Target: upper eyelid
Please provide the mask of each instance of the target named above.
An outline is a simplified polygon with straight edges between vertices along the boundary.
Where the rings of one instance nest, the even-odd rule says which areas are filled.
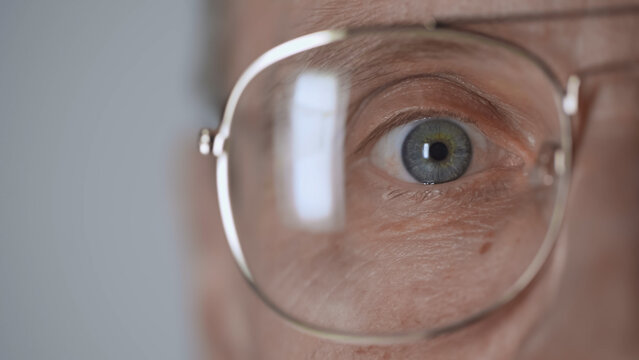
[[[429,78],[437,80],[444,81],[447,85],[456,87],[461,92],[468,95],[473,102],[480,103],[484,109],[497,118],[506,118],[517,123],[521,115],[513,108],[499,99],[480,89],[473,84],[456,74],[446,73],[430,73],[406,77],[392,82],[376,89],[366,94],[357,106],[348,114],[347,126],[352,126],[356,121],[355,117],[376,95],[385,90],[403,82],[415,79]],[[395,126],[399,126],[420,118],[443,116],[456,118],[471,124],[476,122],[464,115],[463,112],[457,112],[449,110],[431,110],[420,108],[418,103],[412,108],[401,109],[387,117],[381,124],[374,128],[367,137],[358,144],[352,154],[355,155],[359,154],[371,144]]]
[[[430,110],[415,108],[409,108],[398,112],[391,116],[381,124],[373,129],[369,135],[360,142],[353,153],[354,156],[360,154],[372,144],[373,144],[389,131],[396,127],[421,119],[439,117],[450,117],[469,122],[468,119],[461,115],[450,111]]]
[[[492,112],[497,116],[514,115],[515,110],[496,97],[484,91],[465,79],[460,75],[448,72],[434,72],[432,73],[424,73],[407,76],[395,80],[378,87],[370,91],[365,94],[351,106],[348,112],[347,123],[362,109],[366,107],[367,103],[377,95],[387,89],[406,81],[422,79],[431,79],[441,81],[458,88],[459,90],[469,94],[476,100],[489,107]]]

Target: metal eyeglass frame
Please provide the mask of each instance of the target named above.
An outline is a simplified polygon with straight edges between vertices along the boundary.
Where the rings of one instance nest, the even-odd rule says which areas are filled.
[[[570,177],[573,161],[573,122],[578,110],[580,80],[584,75],[639,66],[639,62],[632,61],[599,68],[569,76],[565,87],[551,69],[543,60],[524,48],[500,38],[456,27],[461,25],[506,22],[534,21],[552,19],[597,16],[606,16],[639,12],[639,6],[579,10],[556,13],[514,15],[501,17],[479,18],[459,18],[435,21],[427,25],[404,25],[325,30],[298,37],[272,48],[256,59],[242,74],[229,95],[218,130],[202,129],[199,136],[199,150],[203,155],[214,154],[216,161],[216,176],[219,207],[226,238],[233,256],[244,278],[262,301],[289,324],[303,332],[320,338],[353,344],[393,344],[428,339],[457,330],[480,320],[512,301],[528,287],[546,262],[552,252],[560,231],[570,183]],[[376,34],[384,32],[408,32],[413,35],[428,37],[460,37],[511,51],[529,61],[544,73],[555,91],[560,121],[560,146],[554,153],[554,172],[558,177],[557,194],[549,226],[544,239],[537,253],[523,273],[494,303],[458,321],[440,327],[400,333],[361,334],[317,326],[287,313],[271,300],[256,284],[245,258],[235,224],[229,190],[229,176],[227,140],[231,134],[231,127],[236,107],[244,90],[255,77],[268,67],[282,60],[300,53],[364,34]]]

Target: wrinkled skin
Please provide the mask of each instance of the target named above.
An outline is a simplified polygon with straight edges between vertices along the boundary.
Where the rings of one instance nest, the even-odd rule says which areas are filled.
[[[584,86],[583,110],[580,120],[589,123],[578,147],[567,214],[558,245],[545,267],[531,287],[515,301],[488,318],[468,328],[430,341],[393,346],[362,346],[338,344],[299,333],[286,325],[257,299],[240,276],[226,244],[219,219],[211,159],[189,155],[190,204],[196,241],[193,260],[202,328],[202,340],[207,358],[222,359],[579,359],[636,359],[639,355],[639,247],[639,106],[639,75],[597,77]],[[280,42],[308,32],[334,27],[370,24],[427,22],[435,16],[483,15],[586,7],[586,2],[571,0],[534,2],[525,0],[464,2],[438,1],[375,1],[285,0],[273,2],[238,0],[230,4],[228,23],[232,44],[226,53],[228,68],[226,91],[248,63],[261,53]],[[639,32],[639,22],[624,22],[622,31],[615,22],[572,24],[569,31],[562,32],[559,24],[541,28],[548,34],[526,42],[527,46],[552,59],[548,61],[559,68],[560,76],[609,58],[639,58],[639,46],[629,40],[606,41],[620,31]],[[509,38],[522,39],[518,31],[497,28],[492,33]],[[566,46],[569,36],[582,38],[579,46]],[[505,250],[499,244],[489,249],[489,254]],[[360,321],[377,322],[374,314]],[[610,5],[602,1],[590,5]],[[374,181],[370,175],[361,181]],[[403,317],[410,320],[412,314],[406,313]]]

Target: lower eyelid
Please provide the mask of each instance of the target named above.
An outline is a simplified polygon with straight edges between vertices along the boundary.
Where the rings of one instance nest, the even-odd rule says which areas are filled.
[[[448,201],[458,201],[460,206],[474,202],[480,199],[491,199],[505,191],[516,191],[517,185],[523,180],[521,169],[517,166],[497,167],[469,175],[456,181],[427,186],[420,183],[410,183],[401,181],[387,174],[383,170],[369,166],[363,170],[367,172],[366,179],[386,188],[383,192],[380,200],[385,202],[410,201],[417,205],[422,205],[426,202],[444,198]]]
[[[508,186],[509,181],[500,180],[500,181],[491,180],[481,181],[485,177],[481,174],[471,175],[475,179],[469,179],[466,183],[454,185],[444,189],[439,188],[412,190],[404,190],[405,192],[400,195],[393,196],[396,199],[403,198],[404,200],[408,199],[418,202],[436,200],[440,198],[445,198],[449,201],[454,199],[460,201],[460,203],[477,201],[482,198],[491,198],[495,196],[495,193],[502,192],[509,190],[510,186]],[[475,183],[481,182],[481,188]],[[473,192],[469,196],[469,191]]]

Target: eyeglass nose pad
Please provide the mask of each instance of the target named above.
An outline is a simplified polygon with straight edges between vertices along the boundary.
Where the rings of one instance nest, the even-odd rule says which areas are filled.
[[[565,170],[565,155],[559,144],[555,142],[544,142],[540,148],[536,163],[529,175],[528,179],[530,184],[536,187],[547,187],[553,185],[557,178],[563,174]]]

